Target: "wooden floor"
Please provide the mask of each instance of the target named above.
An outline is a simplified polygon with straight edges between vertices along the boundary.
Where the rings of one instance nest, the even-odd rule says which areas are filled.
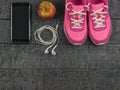
[[[44,0],[0,0],[0,90],[120,90],[120,0],[109,0],[110,8],[109,7],[112,20],[113,28],[112,36],[109,43],[106,45],[101,46],[97,46],[93,45],[89,38],[88,39],[84,45],[80,46],[72,46],[67,40],[64,34],[63,28],[64,6],[64,0],[49,0],[51,1],[56,5],[57,9],[57,14],[55,18],[49,21],[45,20],[41,20],[37,15],[36,11],[39,4],[39,3]],[[30,44],[28,45],[15,45],[11,44],[10,37],[10,29],[11,31],[10,22],[11,21],[10,14],[10,6],[12,2],[17,2],[19,1],[26,2],[26,1],[31,3],[32,5],[32,39]],[[45,46],[40,45],[36,44],[34,39],[33,34],[35,30],[44,25],[49,24],[53,26],[57,25],[55,24],[60,20],[59,30],[58,28],[60,38],[60,42],[59,46],[56,51],[57,51],[57,56],[45,55],[43,53]],[[50,34],[48,33],[43,37],[47,38]]]

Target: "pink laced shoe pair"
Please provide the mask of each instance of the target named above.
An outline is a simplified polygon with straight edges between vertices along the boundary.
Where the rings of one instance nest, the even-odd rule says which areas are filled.
[[[64,27],[65,33],[69,41],[74,45],[82,45],[86,40],[88,32],[90,37],[90,38],[94,44],[99,45],[105,44],[109,41],[111,34],[112,29],[111,20],[109,15],[108,6],[108,0],[66,0],[65,6],[66,5],[64,21]]]

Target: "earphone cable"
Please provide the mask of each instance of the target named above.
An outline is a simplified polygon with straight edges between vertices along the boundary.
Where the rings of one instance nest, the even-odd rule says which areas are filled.
[[[56,25],[56,28],[53,28],[52,26],[49,25],[46,25],[36,30],[34,34],[34,37],[37,43],[48,46],[45,50],[44,53],[47,54],[49,53],[49,49],[52,48],[51,53],[52,55],[56,55],[55,49],[56,49],[59,43],[59,36],[58,36],[58,26],[59,26],[59,23]],[[43,31],[45,31],[45,30],[50,30],[52,32],[53,36],[52,39],[48,41],[46,41],[42,39],[41,34]],[[49,46],[48,45],[49,45]]]

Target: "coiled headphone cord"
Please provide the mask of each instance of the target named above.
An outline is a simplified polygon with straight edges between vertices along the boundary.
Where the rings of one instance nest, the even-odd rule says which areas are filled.
[[[37,43],[44,45],[47,45],[45,46],[50,45],[45,49],[44,53],[47,54],[49,53],[49,49],[52,48],[51,53],[52,55],[56,55],[55,49],[56,49],[59,43],[59,38],[57,28],[58,30],[58,27],[59,23],[58,25],[57,23],[56,28],[51,27],[53,26],[47,25],[46,25],[36,30],[34,34],[34,37]],[[44,41],[41,36],[41,33],[46,30],[50,30],[51,31],[53,35],[52,39],[48,41]]]

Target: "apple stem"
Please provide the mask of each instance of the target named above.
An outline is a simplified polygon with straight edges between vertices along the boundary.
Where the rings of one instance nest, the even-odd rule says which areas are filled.
[[[45,10],[46,11],[48,11],[48,7],[46,5]]]

